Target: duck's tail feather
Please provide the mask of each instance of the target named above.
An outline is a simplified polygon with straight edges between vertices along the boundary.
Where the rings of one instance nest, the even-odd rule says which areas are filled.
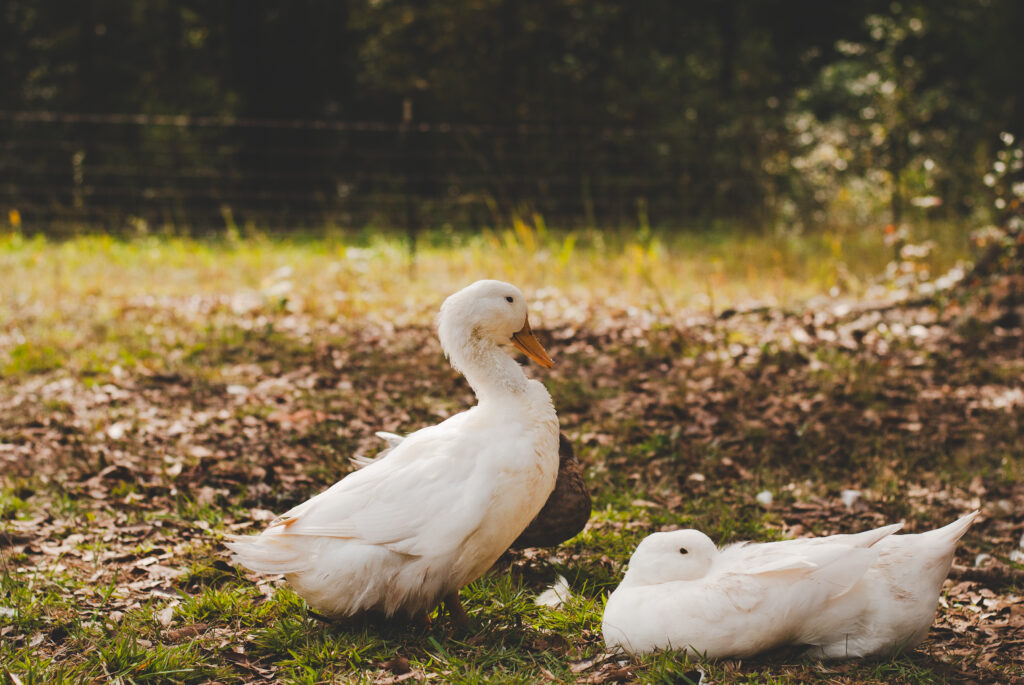
[[[403,441],[406,437],[384,431],[379,431],[374,434],[387,442],[387,447],[379,452],[373,457],[361,455],[355,455],[349,459],[356,469],[361,469],[378,460],[384,457]]]
[[[311,561],[309,556],[300,554],[280,535],[264,533],[259,535],[227,535],[225,545],[233,553],[231,560],[253,571],[269,574],[286,574],[300,572],[309,568]]]
[[[981,510],[976,510],[941,528],[925,533],[925,535],[932,536],[946,541],[951,544],[955,543],[962,538],[979,514]]]
[[[357,454],[350,457],[350,463],[357,469],[363,468],[374,462],[379,457],[371,457]]]
[[[403,441],[406,437],[391,432],[383,431],[378,431],[374,434],[386,442],[388,449],[394,448]]]

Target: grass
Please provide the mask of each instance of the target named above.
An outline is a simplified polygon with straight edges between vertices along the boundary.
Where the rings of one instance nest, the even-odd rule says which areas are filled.
[[[125,241],[94,235],[58,242],[12,234],[0,235],[0,322],[0,369],[6,374],[45,372],[68,364],[85,373],[96,373],[115,365],[164,364],[152,347],[167,346],[188,357],[224,353],[245,361],[246,342],[254,338],[284,344],[289,338],[271,324],[248,320],[241,326],[229,325],[243,313],[266,310],[307,314],[319,320],[388,322],[398,325],[430,323],[440,298],[481,277],[511,280],[533,294],[558,293],[559,301],[549,303],[581,316],[601,310],[649,309],[665,316],[684,311],[716,311],[752,304],[787,306],[827,292],[862,297],[893,256],[881,227],[806,235],[753,236],[741,233],[623,236],[588,233],[555,234],[519,223],[515,230],[452,238],[443,244],[427,235],[412,261],[402,240],[384,236],[364,237],[354,245],[343,238],[277,239],[257,235],[247,239],[188,240],[151,237]],[[965,231],[939,223],[921,229],[916,240],[933,240],[937,247],[915,268],[933,274],[943,273],[970,253]],[[163,312],[159,320],[152,319],[154,306]]]
[[[654,529],[697,526],[719,541],[783,538],[799,526],[822,535],[904,517],[921,530],[966,507],[975,490],[1020,505],[1019,412],[966,407],[975,397],[1013,387],[1024,369],[1012,353],[965,354],[963,345],[989,344],[983,319],[953,352],[890,332],[870,353],[792,337],[809,301],[864,302],[900,287],[882,275],[893,254],[881,228],[809,236],[564,234],[521,225],[472,237],[426,235],[411,263],[405,244],[391,237],[281,239],[262,236],[208,240],[144,237],[126,241],[94,236],[58,242],[7,234],[0,243],[0,682],[386,682],[403,671],[444,682],[519,682],[636,679],[647,683],[718,682],[937,682],[970,671],[986,646],[963,636],[882,663],[822,664],[794,658],[710,662],[671,652],[631,661],[606,655],[599,631],[603,603],[637,542]],[[253,528],[340,477],[353,453],[376,451],[375,429],[409,431],[469,405],[470,391],[444,364],[429,325],[443,296],[482,276],[519,284],[533,300],[532,320],[559,363],[544,379],[586,467],[596,510],[587,531],[553,551],[511,555],[461,594],[474,622],[468,631],[453,631],[444,618],[426,626],[356,621],[324,626],[283,582],[240,572],[224,562],[219,536]],[[972,256],[963,230],[933,224],[913,237],[937,243],[930,255],[907,266],[910,273],[937,275]],[[1003,554],[1004,521],[990,513],[993,527],[966,542],[961,560],[980,550]],[[562,574],[574,595],[558,609],[536,606],[533,598]],[[728,309],[762,306],[797,312],[777,319],[713,318]],[[1024,667],[1010,658],[985,664],[988,678],[1024,677]],[[840,489],[862,488],[868,507],[849,513],[837,502]],[[959,390],[911,414],[921,393],[943,384]],[[941,620],[979,620],[958,594]],[[754,503],[765,488],[776,498],[767,509]],[[1011,575],[998,597],[1023,591]],[[841,320],[817,328],[840,332]]]

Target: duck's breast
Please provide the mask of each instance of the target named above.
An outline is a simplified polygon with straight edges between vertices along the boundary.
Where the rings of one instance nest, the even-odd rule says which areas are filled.
[[[481,436],[477,446],[478,464],[472,485],[473,491],[464,493],[461,507],[478,522],[464,539],[456,565],[465,582],[470,582],[487,570],[525,528],[542,508],[555,484],[558,468],[557,441],[557,426],[517,421],[503,421]]]

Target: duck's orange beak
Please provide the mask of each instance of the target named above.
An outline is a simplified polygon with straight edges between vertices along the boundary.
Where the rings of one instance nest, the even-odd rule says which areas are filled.
[[[527,318],[522,329],[512,335],[512,341],[513,345],[536,363],[545,368],[552,368],[554,364],[546,351],[534,335],[531,329]]]

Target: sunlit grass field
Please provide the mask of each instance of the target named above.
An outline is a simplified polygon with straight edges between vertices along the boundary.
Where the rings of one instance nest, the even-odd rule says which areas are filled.
[[[119,332],[106,324],[129,316],[133,309],[156,308],[185,315],[219,301],[229,314],[269,305],[324,321],[370,321],[397,325],[430,323],[443,297],[480,278],[505,279],[521,287],[542,311],[540,325],[638,309],[669,320],[697,313],[716,315],[727,309],[763,306],[792,307],[816,297],[881,298],[898,286],[893,267],[905,242],[928,245],[914,263],[909,280],[933,278],[973,255],[968,234],[962,227],[939,223],[921,227],[895,245],[883,226],[806,234],[753,235],[735,230],[676,235],[649,231],[625,234],[553,231],[537,219],[535,227],[519,221],[510,229],[469,236],[435,231],[419,238],[414,252],[402,235],[366,232],[351,236],[276,238],[257,233],[242,238],[235,232],[205,239],[146,237],[124,240],[94,235],[58,241],[0,233],[0,370],[17,371],[20,365],[72,363],[86,351],[93,360],[113,351],[106,338]]]

